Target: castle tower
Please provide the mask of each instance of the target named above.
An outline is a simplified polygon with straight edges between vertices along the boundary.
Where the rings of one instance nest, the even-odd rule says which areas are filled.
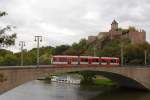
[[[111,25],[111,29],[112,31],[116,31],[118,28],[118,24],[116,20],[113,20],[112,24]]]
[[[111,25],[111,28],[109,32],[110,38],[111,40],[115,38],[119,38],[122,34],[122,32],[118,30],[118,22],[115,20],[114,19]]]

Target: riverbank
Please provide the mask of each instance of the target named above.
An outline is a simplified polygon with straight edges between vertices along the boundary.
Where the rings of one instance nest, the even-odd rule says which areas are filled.
[[[113,87],[117,85],[116,83],[109,79],[101,77],[97,76],[99,77],[97,77],[92,80],[88,80],[88,81],[83,78],[81,78],[81,82],[80,85],[82,86],[86,85],[85,86],[100,87]],[[48,77],[43,77],[38,79],[38,80],[42,80],[47,82],[51,82],[52,76],[46,76]],[[58,77],[59,77],[59,76],[58,75]]]
[[[100,91],[98,90],[106,91],[114,89],[117,89],[118,87],[118,85],[114,82],[113,81],[106,78],[100,77],[96,77],[96,78],[88,82],[84,82],[84,80],[81,80],[80,89],[87,90],[95,90],[93,91],[97,90]]]
[[[113,80],[105,79],[95,79],[94,82],[95,85],[100,86],[113,86],[117,84],[112,81]]]

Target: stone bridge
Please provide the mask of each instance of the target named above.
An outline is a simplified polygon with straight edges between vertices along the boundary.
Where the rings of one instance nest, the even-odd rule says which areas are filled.
[[[150,68],[146,67],[122,67],[110,66],[92,65],[55,65],[43,66],[41,65],[40,67],[32,66],[28,66],[22,67],[18,66],[10,67],[1,67],[0,70],[0,93],[3,93],[20,85],[30,81],[33,80],[38,79],[36,78],[46,76],[50,74],[62,73],[78,71],[92,71],[99,75],[101,75],[110,79],[116,82],[121,86],[136,88],[141,89],[150,90]]]

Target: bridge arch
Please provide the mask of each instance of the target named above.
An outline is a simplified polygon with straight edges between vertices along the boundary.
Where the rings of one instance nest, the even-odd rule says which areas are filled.
[[[52,65],[50,66],[44,66],[38,67],[38,68],[34,66],[26,67],[19,67],[1,68],[0,70],[0,74],[2,74],[2,80],[0,80],[0,93],[3,93],[20,85],[32,80],[34,80],[41,76],[46,76],[49,74],[60,73],[64,72],[64,73],[68,72],[79,71],[87,71],[87,70],[96,72],[99,75],[101,75],[119,83],[122,86],[135,87],[133,88],[145,89],[150,90],[150,68],[146,68],[128,67],[115,67],[94,65],[94,66],[89,65],[84,66],[80,65],[63,65],[63,68],[62,65],[58,66],[59,65]]]
[[[111,72],[103,71],[95,71],[91,70],[93,71],[89,70],[84,70],[87,71],[92,72],[96,75],[99,75],[107,78],[117,83],[119,83],[117,84],[121,87],[132,88],[144,90],[147,90],[147,88],[145,87],[140,83],[136,80],[129,77],[124,76],[120,74]],[[84,72],[83,70],[82,72]]]

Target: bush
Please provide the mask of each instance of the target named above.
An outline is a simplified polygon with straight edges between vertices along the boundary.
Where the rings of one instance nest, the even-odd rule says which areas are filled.
[[[4,58],[3,64],[7,66],[13,66],[18,65],[18,61],[16,56],[12,54],[7,54]]]

